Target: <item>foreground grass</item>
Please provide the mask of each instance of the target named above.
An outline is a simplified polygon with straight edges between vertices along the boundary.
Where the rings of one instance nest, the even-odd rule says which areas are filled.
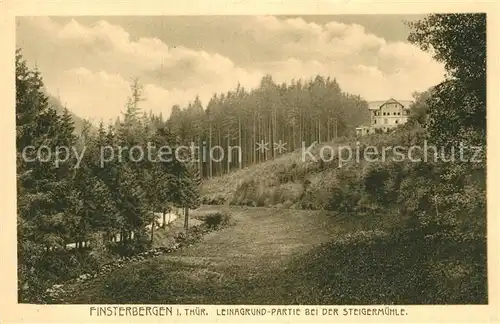
[[[157,258],[126,269],[121,269],[96,283],[79,298],[80,303],[135,303],[139,304],[156,303],[200,304],[408,304],[482,304],[487,303],[485,282],[480,280],[485,273],[480,261],[471,264],[467,259],[441,259],[449,270],[456,269],[455,273],[434,275],[429,268],[429,253],[425,253],[412,238],[380,236],[367,242],[330,242],[314,249],[306,254],[278,267],[270,266],[272,260],[262,259],[259,268],[245,267],[214,267],[202,262],[190,264]]]
[[[377,235],[355,238],[344,242],[332,241],[310,252],[300,260],[296,260],[282,276],[290,279],[288,294],[295,298],[282,300],[300,304],[349,304],[356,305],[381,304],[487,304],[487,292],[485,242],[469,242],[465,244],[441,241],[428,242],[420,233],[407,231],[399,234]]]
[[[427,242],[422,234],[393,230],[405,221],[382,215],[355,218],[351,215],[337,216],[323,212],[281,210],[262,208],[234,208],[233,211],[238,222],[235,226],[208,235],[205,241],[169,255],[148,260],[116,270],[107,276],[83,285],[73,292],[71,303],[117,303],[240,304],[465,304],[486,303],[485,246],[478,242],[451,243]]]

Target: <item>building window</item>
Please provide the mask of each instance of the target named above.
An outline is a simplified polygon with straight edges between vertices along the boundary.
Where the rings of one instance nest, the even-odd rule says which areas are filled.
[[[384,124],[388,124],[388,119],[384,119]]]
[[[377,120],[375,118],[374,123],[375,125],[377,121]]]
[[[399,112],[396,114],[399,116],[402,114]]]
[[[395,121],[395,124],[398,124],[399,120],[397,118]]]

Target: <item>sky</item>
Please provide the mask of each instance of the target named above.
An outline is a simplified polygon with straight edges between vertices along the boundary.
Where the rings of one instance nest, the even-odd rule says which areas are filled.
[[[433,60],[430,55],[407,42],[409,30],[403,21],[421,19],[422,15],[339,15],[334,16],[166,16],[144,17],[135,16],[87,17],[21,17],[17,19],[16,43],[29,63],[41,71],[47,90],[76,114],[94,122],[114,120],[123,110],[130,92],[129,88],[132,78],[138,77],[143,86],[145,101],[140,104],[142,109],[169,116],[173,104],[185,106],[197,96],[206,104],[212,95],[234,89],[239,82],[245,89],[257,88],[263,75],[270,74],[276,82],[289,82],[293,79],[305,79],[320,75],[336,79],[343,91],[359,95],[368,101],[394,98],[409,101],[414,91],[423,91],[444,80],[444,66]]]

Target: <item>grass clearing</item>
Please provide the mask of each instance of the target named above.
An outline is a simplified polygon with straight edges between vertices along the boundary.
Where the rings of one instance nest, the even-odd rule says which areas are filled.
[[[340,240],[350,234],[380,231],[389,231],[393,223],[384,221],[385,216],[363,217],[354,222],[349,215],[337,216],[326,212],[264,208],[230,207],[235,222],[234,226],[207,234],[202,241],[173,253],[130,265],[112,272],[106,276],[89,282],[79,288],[70,303],[130,303],[231,304],[273,304],[290,303],[301,299],[304,303],[314,300],[298,291],[296,287],[305,287],[310,284],[311,276],[308,269],[300,267],[300,260],[333,239]],[[305,294],[313,294],[317,289],[305,290]]]

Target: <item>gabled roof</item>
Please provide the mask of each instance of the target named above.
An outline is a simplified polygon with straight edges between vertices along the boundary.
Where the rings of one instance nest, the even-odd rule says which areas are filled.
[[[400,103],[405,107],[403,108],[409,109],[412,103],[413,104],[414,102],[410,100],[398,100],[399,104]]]
[[[385,102],[388,102],[386,101],[372,101],[368,102],[368,108],[371,110],[375,109],[376,110],[380,108]]]
[[[380,109],[381,106],[386,103],[399,103],[404,106],[404,108],[408,109],[413,101],[405,100],[396,100],[393,98],[388,99],[390,100],[376,101],[372,101],[368,102],[368,106],[370,110],[376,110]]]

